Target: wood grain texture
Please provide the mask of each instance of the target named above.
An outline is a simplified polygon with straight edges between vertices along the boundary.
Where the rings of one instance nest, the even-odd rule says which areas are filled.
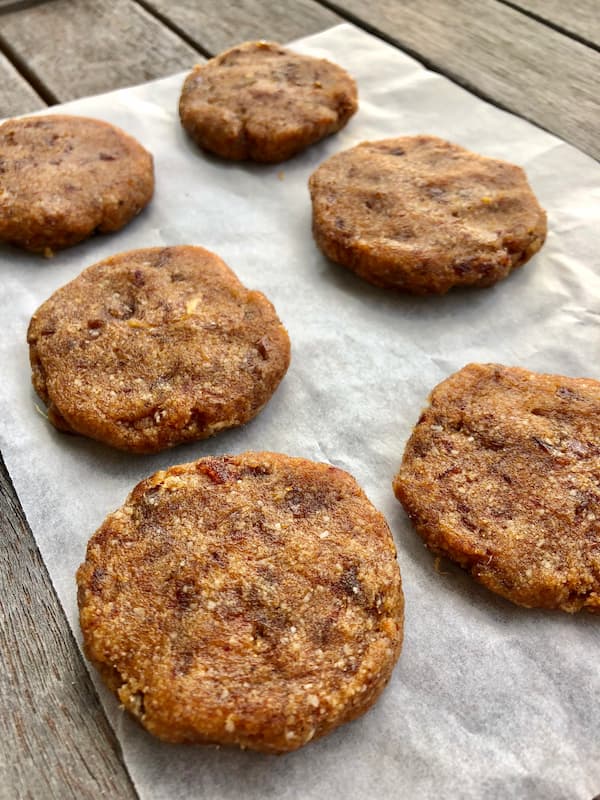
[[[3,463],[0,458],[0,584],[3,588],[0,621],[0,650],[3,664],[0,673],[0,798],[26,800],[95,800],[99,797],[133,800],[137,797],[118,755],[118,746],[102,710],[40,556]]]
[[[312,0],[290,0],[276,4],[270,0],[205,0],[200,3],[195,0],[184,0],[174,3],[169,0],[146,0],[144,5],[157,12],[176,29],[181,31],[211,56],[244,40],[269,39],[284,43],[290,40],[318,32],[341,22],[340,17]]]
[[[32,87],[21,76],[4,55],[0,52],[0,119],[34,111],[46,107],[44,101],[40,98]]]
[[[509,110],[517,113],[565,139],[596,158],[600,158],[600,138],[597,133],[600,115],[600,94],[597,89],[600,70],[600,53],[494,0],[479,0],[475,7],[472,0],[382,0],[368,5],[361,0],[345,0],[331,6],[413,54],[432,68],[444,73],[466,87]]]
[[[13,10],[22,8],[38,4],[46,0],[0,0],[0,13],[7,10]]]
[[[103,92],[165,76],[190,67],[199,60],[197,52],[132,0],[54,0],[45,4],[0,15],[0,36],[29,67],[39,81],[62,102],[79,97]]]
[[[537,16],[542,20],[546,20],[550,23],[559,27],[565,31],[576,35],[587,41],[600,46],[600,2],[596,0],[572,0],[568,3],[563,0],[510,0],[510,4]]]

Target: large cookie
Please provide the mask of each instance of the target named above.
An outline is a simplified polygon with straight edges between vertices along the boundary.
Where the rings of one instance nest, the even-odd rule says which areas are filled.
[[[49,255],[52,251],[73,245],[97,231],[108,232],[119,230],[147,205],[153,195],[154,183],[152,156],[133,138],[115,126],[96,119],[59,115],[50,115],[9,120],[0,126],[0,239],[35,252],[44,252]]]
[[[448,378],[432,391],[429,407],[422,414],[407,445],[401,468],[394,482],[394,491],[432,552],[452,558],[493,591],[523,606],[600,612],[600,382],[545,374],[491,364],[471,364]]]
[[[454,286],[488,286],[507,276],[511,270],[523,264],[541,248],[546,235],[546,216],[536,199],[521,168],[505,162],[477,155],[433,136],[415,136],[363,143],[329,158],[312,175],[309,183],[313,207],[313,232],[317,244],[330,259],[349,268],[374,285],[419,293],[444,293]]]
[[[290,356],[289,339],[270,302],[259,292],[247,290],[218,256],[197,246],[139,249],[111,257],[92,266],[52,295],[33,315],[28,333],[34,387],[49,408],[49,419],[57,428],[80,433],[122,449],[137,452],[154,452],[184,441],[205,438],[220,430],[245,423],[257,414],[269,399],[287,370]]]
[[[153,734],[168,741],[232,744],[268,752],[292,751],[364,713],[374,703],[389,678],[400,651],[403,625],[403,597],[394,544],[387,524],[350,475],[334,467],[271,453],[247,453],[236,456],[211,457],[156,473],[136,486],[122,508],[110,515],[89,541],[86,558],[77,575],[80,618],[86,652],[123,705]]]
[[[181,122],[188,133],[200,146],[227,159],[272,162],[285,160],[326,136],[341,129],[357,109],[357,95],[355,82],[342,68],[328,61],[297,54],[274,43],[260,41],[241,44],[196,67],[185,80],[180,101]]]

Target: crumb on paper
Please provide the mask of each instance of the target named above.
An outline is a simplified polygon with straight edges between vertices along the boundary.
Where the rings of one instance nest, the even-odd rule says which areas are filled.
[[[35,403],[34,402],[34,407],[38,414],[39,414],[47,421],[49,420],[47,411],[45,411]]]
[[[441,575],[446,576],[452,574],[447,570],[442,570],[442,556],[436,556],[434,560],[434,568],[437,573]]]

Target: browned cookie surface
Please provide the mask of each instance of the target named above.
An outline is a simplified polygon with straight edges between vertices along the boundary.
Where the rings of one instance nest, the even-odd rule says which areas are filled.
[[[354,81],[342,68],[328,61],[300,55],[270,42],[247,42],[231,49],[195,68],[185,80],[180,101],[180,116],[184,128],[200,146],[227,159],[277,162],[288,158],[328,135],[341,129],[357,109],[357,93]]]
[[[77,278],[53,294],[33,315],[28,333],[34,388],[49,407],[49,420],[61,429],[77,432],[128,451],[154,452],[187,440],[206,438],[221,429],[245,423],[255,415],[269,399],[287,370],[290,356],[289,338],[270,302],[259,292],[247,290],[218,256],[200,247],[183,246],[135,250],[117,255],[85,269]]]
[[[470,364],[437,386],[407,445],[393,489],[429,548],[458,562],[487,587],[520,605],[577,611],[583,608],[600,613],[600,383],[590,379],[577,379],[491,364]]]
[[[313,231],[317,244],[330,259],[349,268],[373,284],[418,293],[443,293],[455,286],[488,286],[507,276],[512,269],[526,262],[543,244],[546,233],[546,215],[539,205],[521,168],[505,162],[480,156],[433,136],[414,136],[363,143],[327,159],[313,174],[309,183],[313,207]]]
[[[86,560],[77,573],[80,619],[87,654],[121,701],[152,734],[169,741],[233,744],[268,752],[292,751],[367,711],[388,681],[400,651],[403,626],[403,597],[394,544],[387,524],[348,473],[328,465],[271,453],[246,453],[236,456],[209,457],[160,472],[139,483],[121,509],[110,515],[88,543]]]
[[[73,245],[97,231],[108,232],[120,229],[145,207],[152,197],[154,184],[152,156],[133,138],[115,126],[96,119],[58,115],[50,115],[10,120],[0,126],[0,239],[36,252],[48,252]]]

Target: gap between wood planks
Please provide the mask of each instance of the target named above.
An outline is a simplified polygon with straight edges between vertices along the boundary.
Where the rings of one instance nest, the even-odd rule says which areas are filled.
[[[381,39],[403,50],[430,69],[449,78],[475,95],[502,109],[515,113],[515,109],[479,87],[475,86],[468,78],[441,64],[434,58],[425,55],[418,49],[400,41],[394,35],[388,34],[375,24],[371,24],[356,13],[347,10],[341,2],[339,4],[333,0],[316,0],[315,5],[331,11]],[[6,38],[0,32],[0,50],[24,79],[48,105],[53,105],[65,99],[57,95]],[[211,49],[187,32],[180,23],[172,20],[170,15],[149,0],[134,0],[135,4],[149,16],[158,22],[196,52],[205,57],[210,57],[215,54]],[[552,30],[597,52],[600,48],[578,34],[566,30],[563,25],[542,18],[534,11],[522,8],[518,0],[497,0],[499,6],[509,8],[526,18],[532,19]],[[38,6],[51,5],[52,0],[0,0],[0,17],[10,11],[19,11]],[[531,121],[547,130],[550,130],[533,117],[528,117]],[[522,109],[516,112],[526,116]]]
[[[210,58],[216,53],[212,53],[192,37],[186,33],[187,32],[165,15],[156,9],[149,3],[144,0],[133,0],[148,13],[159,21],[167,28],[177,35],[190,46],[196,50],[206,58]]]
[[[440,74],[466,89],[472,94],[501,109],[514,114],[514,111],[480,90],[475,86],[460,76],[455,74],[450,70],[446,70],[438,64],[425,56],[417,50],[391,36],[357,16],[331,0],[316,0],[319,4],[343,17],[347,21],[401,50],[419,62],[429,70]],[[543,127],[538,123],[530,120],[539,127]]]
[[[424,50],[400,38],[394,28],[394,22],[390,21],[394,33],[387,33],[382,26],[385,16],[380,13],[378,19],[372,23],[362,18],[362,10],[349,10],[344,3],[333,0],[315,0],[322,6],[336,13],[342,18],[372,34],[410,55],[430,70],[448,78],[474,95],[498,108],[523,118],[540,128],[580,149],[594,158],[598,159],[598,153],[593,134],[585,130],[583,136],[576,136],[569,127],[549,125],[539,113],[539,105],[531,114],[522,103],[514,105],[508,100],[501,99],[480,86],[476,85],[464,74],[447,64],[440,63],[434,54],[425,55]],[[529,23],[536,22],[541,30],[545,27],[551,36],[563,38],[572,48],[587,47],[587,41],[582,43],[582,37],[564,29],[562,25],[542,19],[532,11],[524,11],[521,6],[511,0],[491,0],[492,6],[495,2],[498,9],[502,9]],[[597,58],[596,54],[600,49],[594,45],[589,46],[590,56]],[[493,76],[491,71],[487,77]]]
[[[49,1],[47,0],[0,0],[0,14],[26,9]]]
[[[92,0],[82,0],[71,4],[71,0],[53,0],[8,13],[0,13],[0,50],[25,82],[36,89],[45,102],[51,105],[120,88],[125,85],[141,83],[173,73],[203,59],[196,47],[191,47],[133,0],[120,0],[114,3],[108,0],[96,3]],[[57,59],[56,47],[62,35],[65,39],[61,46],[66,56]],[[139,39],[143,44],[137,54],[133,45]],[[89,26],[96,27],[88,35]]]
[[[0,26],[0,51],[7,59],[21,76],[35,91],[40,98],[48,105],[53,105],[59,102],[58,98],[54,94],[37,76],[28,66],[24,60],[4,38],[2,35]],[[3,13],[24,10],[49,1],[47,0],[0,0],[0,19]]]
[[[27,64],[24,60],[12,47],[4,38],[0,31],[0,51],[12,65],[18,73],[35,91],[40,98],[49,106],[59,103],[59,99],[44,83]],[[0,13],[5,9],[0,9]]]
[[[108,722],[78,650],[73,636],[0,455],[0,538],[0,582],[5,588],[0,617],[0,644],[3,654],[3,669],[0,673],[0,798],[93,800],[100,797],[134,800],[137,796],[122,760],[116,738]],[[40,635],[30,635],[39,626]]]
[[[600,46],[591,40],[586,38],[575,32],[551,20],[549,20],[530,10],[522,7],[518,2],[513,2],[510,0],[498,0],[496,1],[552,29],[561,34],[573,39],[590,48],[600,52]],[[317,0],[320,2],[323,0]]]

